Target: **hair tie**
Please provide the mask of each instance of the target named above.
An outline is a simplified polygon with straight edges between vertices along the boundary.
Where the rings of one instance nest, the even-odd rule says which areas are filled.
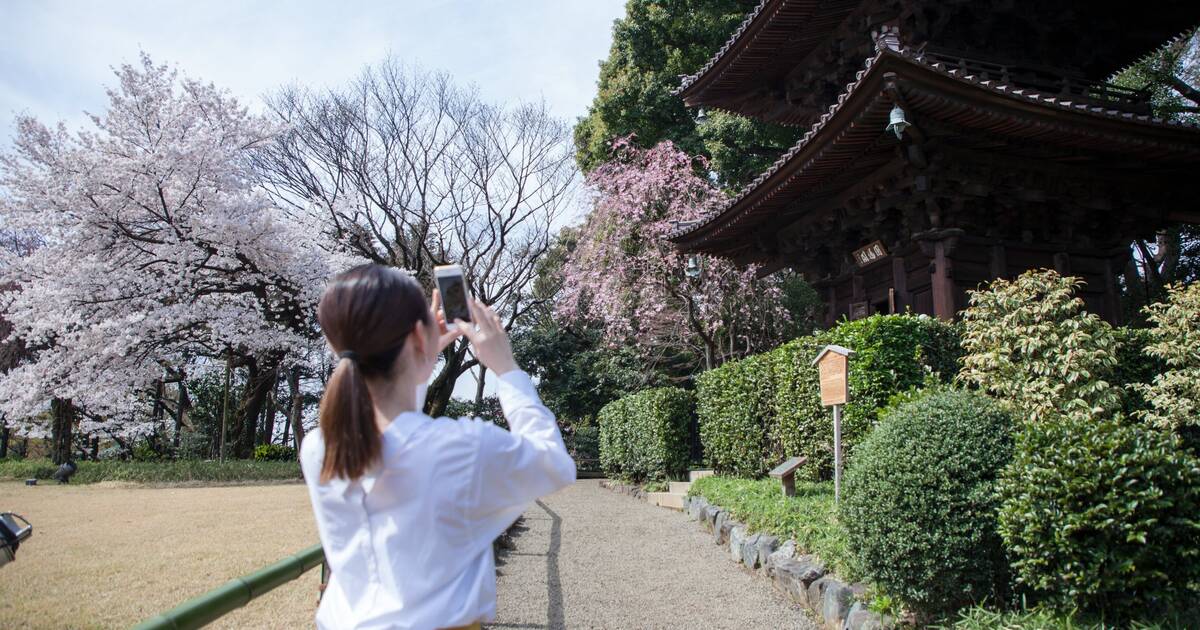
[[[339,359],[347,359],[353,362],[358,362],[358,355],[353,351],[349,350],[345,350],[338,353]]]

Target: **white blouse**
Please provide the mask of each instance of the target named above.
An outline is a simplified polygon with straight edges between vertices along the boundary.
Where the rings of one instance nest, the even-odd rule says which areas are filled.
[[[396,417],[382,434],[381,460],[358,480],[334,479],[324,485],[319,482],[325,447],[319,429],[310,433],[303,441],[300,458],[331,576],[316,615],[319,628],[388,628],[435,629],[495,619],[495,569],[492,544],[536,498],[575,482],[576,468],[565,447],[553,415],[541,402],[528,375],[518,370],[500,375],[497,395],[512,432],[480,419],[434,419],[420,412],[406,412]]]

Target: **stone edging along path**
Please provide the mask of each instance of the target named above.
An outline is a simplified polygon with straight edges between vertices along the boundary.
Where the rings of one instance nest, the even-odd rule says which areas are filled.
[[[711,505],[702,497],[689,497],[684,500],[684,511],[691,520],[698,521],[701,527],[712,533],[714,544],[728,546],[731,559],[748,569],[773,580],[776,587],[785,593],[795,602],[804,606],[828,628],[838,630],[883,630],[897,627],[894,619],[869,610],[863,602],[855,600],[865,594],[867,588],[861,584],[846,584],[827,572],[826,568],[815,556],[799,554],[794,540],[780,542],[777,537],[762,533],[749,534],[744,525],[732,519],[730,513],[719,506]],[[611,490],[645,500],[645,491],[638,486],[607,481],[601,484]]]

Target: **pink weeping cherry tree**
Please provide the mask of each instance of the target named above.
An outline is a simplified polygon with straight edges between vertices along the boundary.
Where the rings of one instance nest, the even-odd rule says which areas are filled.
[[[563,288],[556,311],[561,318],[598,323],[612,343],[633,345],[650,361],[678,361],[682,356],[702,356],[704,368],[773,347],[781,341],[791,317],[783,304],[782,280],[776,277],[759,278],[755,266],[740,267],[724,259],[698,256],[699,274],[687,275],[688,255],[679,253],[666,238],[680,223],[702,219],[725,199],[718,187],[697,173],[706,171],[704,163],[665,141],[650,149],[637,148],[628,138],[614,141],[615,159],[594,169],[586,180],[594,196],[594,205],[582,228],[579,243],[564,268]]]

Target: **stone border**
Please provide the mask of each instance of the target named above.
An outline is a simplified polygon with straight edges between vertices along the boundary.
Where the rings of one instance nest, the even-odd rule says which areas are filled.
[[[866,586],[861,584],[847,584],[832,576],[816,556],[799,554],[794,539],[782,542],[774,536],[763,533],[749,533],[745,525],[733,520],[731,514],[718,506],[709,504],[705,498],[688,496],[684,501],[684,511],[691,520],[698,521],[705,530],[711,533],[715,544],[728,546],[731,559],[748,569],[772,579],[774,585],[793,601],[806,607],[818,621],[831,630],[879,630],[895,628],[897,624],[893,618],[870,611],[864,602],[855,600],[866,593]]]

